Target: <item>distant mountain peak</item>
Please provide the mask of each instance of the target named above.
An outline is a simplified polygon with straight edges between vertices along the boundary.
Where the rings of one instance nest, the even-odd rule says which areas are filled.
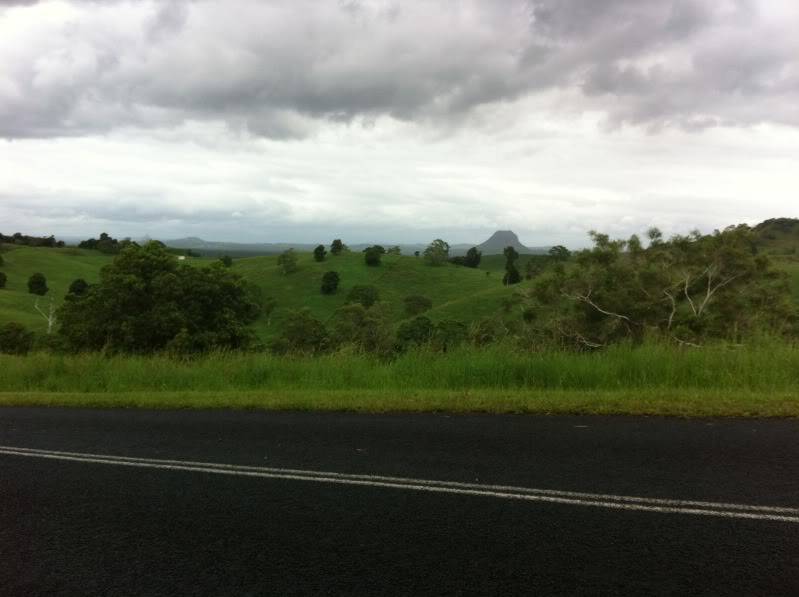
[[[536,252],[521,243],[517,235],[512,230],[498,230],[491,235],[491,237],[476,247],[485,255],[501,254],[506,247],[511,246],[518,252],[522,254],[528,254]]]

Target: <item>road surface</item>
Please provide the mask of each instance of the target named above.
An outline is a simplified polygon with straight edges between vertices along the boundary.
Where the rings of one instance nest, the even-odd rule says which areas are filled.
[[[421,415],[36,409],[0,409],[0,595],[391,595],[498,594],[799,595],[799,422],[791,420],[685,420],[666,418]]]

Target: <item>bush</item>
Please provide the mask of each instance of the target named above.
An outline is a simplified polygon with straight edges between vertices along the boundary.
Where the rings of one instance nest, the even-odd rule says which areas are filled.
[[[0,273],[0,289],[1,289],[5,288],[7,281],[7,277],[5,273],[1,272]]]
[[[432,308],[432,302],[429,298],[419,295],[412,295],[404,298],[403,300],[405,307],[405,311],[406,315],[411,316],[418,315]]]
[[[89,288],[89,285],[84,279],[80,278],[73,281],[70,286],[68,290],[68,294],[79,296],[84,296],[87,292]]]
[[[336,293],[339,285],[340,279],[339,274],[334,271],[329,271],[324,274],[322,278],[321,289],[321,294],[331,295]]]
[[[283,353],[316,354],[327,350],[329,343],[329,336],[323,323],[312,316],[308,309],[303,309],[290,312],[287,317],[281,334],[278,339],[271,344],[272,352]]]
[[[0,266],[1,268],[4,264],[4,260],[1,254],[0,255]]]
[[[463,343],[468,338],[468,331],[467,327],[463,322],[452,320],[446,320],[440,322],[436,325],[432,336],[431,343],[434,349],[445,352],[454,348]]]
[[[382,247],[372,246],[364,250],[364,256],[366,265],[375,267],[380,266],[381,262],[381,256],[386,251],[382,250],[381,252]]]
[[[233,264],[233,260],[229,255],[225,255],[220,258],[220,260],[225,267],[231,267]]]
[[[48,291],[46,279],[44,275],[40,273],[35,273],[29,278],[28,283],[28,287],[29,293],[41,296],[44,296]]]
[[[370,307],[379,300],[379,294],[376,287],[368,285],[355,285],[350,291],[347,297],[347,303],[359,303],[368,309]]]
[[[298,269],[297,262],[298,260],[296,254],[293,249],[288,249],[279,255],[277,259],[277,263],[284,275],[296,272]]]
[[[323,262],[325,259],[326,251],[324,246],[320,244],[315,248],[313,252],[314,260],[317,262]]]
[[[18,323],[10,322],[0,327],[0,353],[19,355],[27,354],[32,348],[34,343],[34,334]]]
[[[441,239],[436,239],[425,249],[424,254],[425,260],[429,265],[438,266],[445,264],[448,260],[449,256],[449,244]]]
[[[385,355],[391,353],[392,345],[392,331],[390,322],[383,312],[378,308],[366,310],[360,303],[345,305],[337,310],[333,318],[333,328],[332,337],[336,345],[341,346],[350,344],[362,351],[374,354]]]
[[[429,342],[433,334],[434,327],[430,319],[424,316],[420,316],[410,321],[401,324],[397,331],[397,341],[398,347],[402,350],[415,346],[420,346]]]
[[[337,256],[347,249],[346,245],[340,239],[336,239],[331,243],[330,252],[332,255]]]

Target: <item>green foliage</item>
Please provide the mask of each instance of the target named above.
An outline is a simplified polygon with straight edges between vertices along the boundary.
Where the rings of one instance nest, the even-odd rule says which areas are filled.
[[[366,265],[374,267],[380,266],[381,262],[381,257],[385,252],[382,246],[377,245],[375,246],[369,247],[364,250],[364,257]]]
[[[376,287],[369,285],[354,285],[348,294],[347,299],[347,303],[359,303],[368,309],[379,300],[379,293]]]
[[[402,248],[397,245],[390,247],[386,252],[386,254],[391,255],[401,255],[401,249]]]
[[[426,345],[431,339],[435,329],[433,324],[430,319],[424,316],[419,316],[400,325],[397,331],[396,338],[398,347],[402,350],[406,350],[411,347]]]
[[[223,255],[220,259],[221,263],[226,267],[232,267],[233,263],[233,258],[228,255]]]
[[[409,316],[417,315],[431,309],[433,305],[432,300],[424,296],[418,295],[411,295],[404,298],[403,302],[405,306],[405,314]]]
[[[290,312],[284,323],[281,334],[271,345],[271,349],[278,354],[290,353],[312,355],[326,351],[329,346],[329,336],[324,324],[313,316],[308,309],[301,309]]]
[[[7,276],[4,272],[0,272],[0,289],[1,289],[5,288],[7,281]]]
[[[328,271],[322,276],[321,291],[322,294],[331,295],[336,293],[340,282],[340,278],[338,273],[334,271]]]
[[[258,317],[259,307],[251,291],[239,276],[230,272],[220,263],[203,268],[181,265],[159,243],[149,243],[143,247],[131,245],[122,250],[112,263],[101,270],[99,283],[90,286],[83,296],[69,294],[59,311],[60,333],[72,350],[106,350],[112,352],[150,352],[164,350],[179,352],[200,352],[219,348],[234,349],[247,347],[253,338],[247,325]]]
[[[324,245],[319,244],[313,251],[314,261],[318,262],[322,262],[325,260],[326,252]]]
[[[85,295],[88,291],[89,285],[84,279],[78,278],[71,283],[69,287],[68,294],[80,297]]]
[[[548,256],[555,261],[567,261],[571,256],[571,252],[565,247],[561,245],[557,245],[550,248],[548,252]]]
[[[46,278],[42,273],[33,273],[28,280],[27,286],[29,294],[34,294],[39,296],[43,296],[49,291]]]
[[[123,248],[129,244],[133,244],[129,240],[125,241],[120,241],[111,237],[107,233],[102,232],[99,239],[92,238],[79,242],[78,247],[84,249],[97,250],[103,253],[110,254],[116,254]]]
[[[1,253],[0,256],[0,266],[1,268],[4,264],[4,260]]]
[[[429,265],[438,266],[444,265],[448,261],[449,255],[449,244],[441,239],[437,239],[430,243],[424,251],[425,262]]]
[[[293,249],[288,249],[280,254],[277,259],[277,263],[282,273],[286,275],[296,272],[298,269],[298,261],[296,253]]]
[[[505,274],[503,277],[503,284],[507,286],[519,283],[521,280],[521,276],[515,264],[515,263],[519,256],[518,252],[513,247],[509,246],[502,251],[506,259]]]
[[[34,334],[18,323],[14,322],[10,322],[0,326],[0,353],[16,355],[25,355],[32,349],[34,342]]]
[[[450,259],[451,262],[457,265],[473,268],[477,268],[481,262],[482,254],[476,247],[471,247],[464,256],[457,256]]]
[[[451,351],[467,340],[468,336],[468,328],[463,322],[452,320],[445,320],[436,324],[431,340],[431,347],[435,350],[443,352]]]
[[[392,349],[392,328],[384,312],[378,308],[367,309],[359,303],[351,303],[343,306],[336,311],[333,318],[332,339],[336,346],[353,345],[360,351],[378,355],[389,355]]]
[[[22,234],[18,232],[10,236],[6,236],[0,233],[0,244],[7,243],[21,246],[40,247],[48,247],[52,248],[65,246],[63,241],[57,241],[53,235],[46,237],[36,237]]]
[[[330,253],[335,256],[339,255],[347,249],[346,245],[339,239],[335,239],[331,244]]]
[[[784,273],[774,270],[768,258],[757,254],[751,229],[743,224],[704,236],[697,232],[664,241],[658,229],[649,230],[650,246],[645,249],[636,235],[627,240],[611,240],[608,235],[592,232],[593,248],[575,253],[572,267],[554,271],[538,280],[532,296],[554,314],[544,325],[552,335],[566,343],[584,347],[598,347],[625,340],[640,342],[649,334],[656,333],[682,345],[699,345],[715,337],[737,342],[763,329],[779,334],[796,333],[797,314]]]

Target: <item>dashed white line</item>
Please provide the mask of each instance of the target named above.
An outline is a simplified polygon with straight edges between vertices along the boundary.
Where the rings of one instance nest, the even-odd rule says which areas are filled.
[[[623,510],[761,520],[795,523],[799,523],[799,508],[687,500],[654,498],[620,495],[566,491],[499,485],[478,484],[424,479],[267,467],[259,467],[207,462],[145,458],[87,453],[57,451],[0,445],[0,454],[4,455],[152,469],[197,472],[248,477],[399,489],[427,492],[477,496]]]

